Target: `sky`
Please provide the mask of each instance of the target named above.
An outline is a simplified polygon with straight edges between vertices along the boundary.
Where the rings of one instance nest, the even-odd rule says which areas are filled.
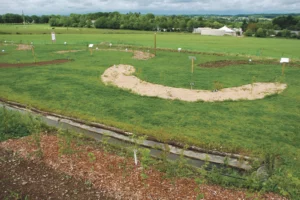
[[[68,15],[71,13],[76,13],[81,14],[93,12],[108,12],[117,11],[121,13],[134,12],[162,14],[224,14],[233,15],[237,14],[270,13],[300,13],[300,0],[0,0],[0,15],[7,13],[22,14],[22,9],[25,15],[44,15],[53,14]]]

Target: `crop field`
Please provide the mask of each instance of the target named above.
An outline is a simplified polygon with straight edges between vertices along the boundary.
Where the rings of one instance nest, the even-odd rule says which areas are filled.
[[[145,60],[133,59],[134,51],[154,53],[154,34],[150,32],[120,31],[108,30],[59,28],[53,29],[45,25],[27,27],[2,25],[0,39],[0,62],[0,97],[44,110],[112,126],[139,134],[143,134],[154,137],[162,141],[177,141],[205,148],[257,156],[271,150],[280,156],[281,166],[295,177],[300,178],[300,78],[300,40],[223,37],[205,37],[197,35],[176,33],[157,33],[157,47],[162,49],[156,51],[156,56]],[[211,90],[234,87],[261,82],[284,83],[288,87],[280,93],[269,95],[262,99],[250,100],[207,102],[202,101],[190,102],[143,96],[102,82],[101,76],[108,67],[125,63],[136,68],[135,76],[144,81],[170,87],[191,89],[191,82],[194,90]],[[281,57],[291,58],[291,62],[286,65],[282,76],[282,66],[279,62]],[[61,59],[67,62],[45,65],[36,65],[40,62]],[[17,44],[31,45],[31,41],[35,49],[17,50]],[[54,30],[58,41],[52,45],[50,32]],[[191,61],[188,56],[195,56],[194,73],[191,73]],[[93,52],[88,47],[89,43],[94,43]],[[23,67],[21,63],[33,63]],[[183,52],[176,52],[180,46]],[[7,66],[13,63],[17,66]]]

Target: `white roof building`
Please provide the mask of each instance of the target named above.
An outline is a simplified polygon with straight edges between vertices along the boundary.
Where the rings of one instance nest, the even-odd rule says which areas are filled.
[[[229,35],[236,36],[236,31],[235,31],[231,29],[226,26],[223,27],[219,29],[205,28],[207,27],[203,28],[198,28],[194,29],[194,32],[192,33],[200,33],[202,35],[209,35],[220,36]]]

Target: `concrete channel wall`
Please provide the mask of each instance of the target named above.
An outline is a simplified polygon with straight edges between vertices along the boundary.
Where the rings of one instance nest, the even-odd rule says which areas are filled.
[[[116,128],[97,123],[92,123],[69,117],[41,111],[33,108],[29,109],[25,106],[21,104],[13,102],[6,101],[0,99],[0,107],[5,107],[8,109],[15,110],[24,113],[30,113],[39,116],[47,125],[56,127],[58,128],[67,129],[84,134],[97,140],[101,140],[103,136],[110,137],[109,143],[117,143],[125,145],[129,143],[134,143],[136,142],[132,137],[133,134]],[[253,167],[249,164],[252,158],[236,154],[232,154],[221,152],[215,151],[211,151],[192,146],[187,149],[183,149],[180,144],[170,144],[162,143],[156,140],[148,139],[140,142],[139,145],[150,149],[151,156],[157,157],[167,147],[170,153],[168,157],[169,159],[174,160],[178,159],[181,154],[182,154],[187,158],[189,163],[197,167],[199,167],[207,161],[214,165],[220,165],[224,164],[225,159],[228,166],[244,170],[249,170]]]

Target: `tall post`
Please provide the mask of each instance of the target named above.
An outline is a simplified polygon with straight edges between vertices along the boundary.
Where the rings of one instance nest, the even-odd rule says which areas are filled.
[[[194,62],[196,59],[196,57],[194,56],[189,56],[189,58],[192,62],[191,68],[191,72],[193,75],[194,67]]]
[[[282,69],[282,75],[284,75],[285,62],[284,64],[283,62]]]
[[[194,70],[194,58],[192,58],[192,74]]]
[[[35,56],[34,49],[33,45],[31,48],[32,52],[32,55]]]
[[[156,57],[156,32],[154,35],[154,54]]]

